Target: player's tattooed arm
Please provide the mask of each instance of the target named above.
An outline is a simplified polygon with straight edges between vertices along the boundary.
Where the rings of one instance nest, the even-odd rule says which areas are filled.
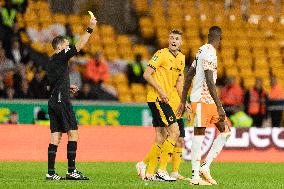
[[[180,77],[179,75],[176,83],[176,87],[179,97],[182,98],[182,93],[183,85],[182,87],[183,82],[182,84],[182,77],[183,77],[181,74]]]
[[[85,46],[89,39],[91,35],[92,34],[86,31],[82,36],[81,35],[79,40],[75,45],[76,49],[78,52]],[[96,18],[95,17],[90,19],[89,28],[93,29],[96,26],[97,22]]]
[[[216,86],[213,79],[213,71],[209,70],[205,70],[204,72],[205,72],[206,83],[210,94],[214,101],[217,107],[218,113],[220,118],[218,118],[222,121],[224,121],[226,116],[220,100],[217,94],[217,91]]]

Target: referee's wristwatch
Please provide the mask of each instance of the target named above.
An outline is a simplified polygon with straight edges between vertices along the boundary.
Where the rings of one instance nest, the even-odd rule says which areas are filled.
[[[92,28],[88,27],[87,26],[86,32],[90,34],[92,34],[93,30]]]

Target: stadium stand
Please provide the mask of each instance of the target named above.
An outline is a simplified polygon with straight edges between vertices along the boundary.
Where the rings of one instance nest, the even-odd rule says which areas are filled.
[[[281,8],[277,9],[274,1],[250,1],[250,5],[244,6],[239,0],[231,1],[231,4],[227,4],[220,0],[209,1],[203,0],[198,1],[192,0],[132,0],[137,15],[139,19],[139,27],[140,33],[136,35],[142,39],[152,41],[151,45],[156,49],[166,47],[168,42],[168,31],[173,28],[181,29],[184,34],[184,40],[182,48],[182,52],[187,56],[194,57],[196,51],[206,40],[207,31],[210,26],[215,25],[221,26],[223,30],[223,37],[222,48],[218,51],[219,63],[219,77],[224,78],[228,76],[234,76],[239,83],[243,84],[244,88],[248,89],[254,85],[255,77],[262,77],[264,81],[264,89],[270,90],[269,80],[270,76],[275,75],[281,84],[284,85],[284,77],[281,71],[284,67],[282,63],[281,43],[284,39],[283,30],[284,32],[284,3],[280,1]],[[145,102],[145,92],[148,87],[141,84],[137,84],[141,88],[140,93],[137,93],[137,87],[129,86],[125,76],[123,62],[131,62],[136,54],[141,54],[144,61],[149,60],[151,54],[144,43],[135,44],[129,34],[117,33],[113,26],[105,24],[99,24],[89,43],[84,50],[84,53],[77,57],[78,62],[83,62],[90,58],[97,52],[103,52],[105,60],[110,66],[117,64],[123,68],[112,74],[109,80],[104,83],[107,87],[114,88],[117,93],[118,99],[122,102]],[[89,19],[89,15],[75,15],[77,14],[66,15],[52,12],[47,1],[43,0],[30,0],[25,13],[18,12],[16,16],[17,20],[17,27],[26,29],[19,33],[22,42],[30,47],[37,52],[49,55],[53,52],[50,42],[53,37],[58,34],[64,34],[66,29],[66,24],[69,24],[75,41],[79,34],[81,34],[88,23]],[[82,75],[85,70],[85,64],[79,64],[78,69]],[[4,0],[0,0],[0,4],[4,6]],[[29,82],[32,80],[33,74],[30,74]],[[10,79],[14,73],[8,73]]]
[[[173,28],[177,28],[183,31],[185,35],[182,52],[189,56],[194,57],[197,49],[204,43],[206,43],[206,35],[209,27],[213,25],[218,25],[222,27],[223,31],[223,36],[222,47],[219,52],[219,72],[220,76],[224,74],[228,76],[235,76],[238,81],[244,80],[244,88],[250,88],[253,84],[254,78],[259,76],[264,79],[265,89],[269,90],[269,76],[273,74],[278,76],[282,84],[284,84],[284,77],[280,74],[278,70],[283,70],[283,66],[280,53],[281,49],[281,43],[284,39],[283,33],[284,29],[283,21],[284,17],[284,3],[282,0],[280,15],[276,10],[275,1],[250,1],[250,5],[248,11],[247,20],[243,19],[245,16],[241,9],[241,1],[231,1],[234,3],[228,8],[224,5],[224,1],[209,1],[203,0],[199,1],[189,0],[166,0],[168,1],[160,0],[151,1],[145,0],[133,0],[139,16],[139,22],[141,30],[141,35],[146,39],[153,38],[157,38],[159,48],[167,46],[168,31]]]
[[[17,13],[17,23],[20,28],[25,28],[25,32],[20,32],[20,37],[22,42],[31,46],[36,52],[45,53],[49,55],[53,54],[53,50],[50,43],[53,37],[59,34],[64,34],[66,24],[70,24],[70,26],[75,38],[84,31],[89,21],[89,15],[84,15],[86,16],[71,14],[73,15],[66,15],[59,13],[52,13],[50,9],[47,1],[34,1],[30,0],[25,14]],[[84,50],[85,54],[79,57],[83,59],[87,59],[97,52],[103,52],[105,58],[108,63],[117,60],[121,60],[131,62],[134,58],[134,54],[141,54],[143,59],[147,60],[151,57],[145,45],[141,44],[133,44],[129,35],[121,34],[116,33],[115,29],[111,25],[99,24],[95,31],[96,34],[91,37],[90,42]],[[105,84],[115,87],[119,93],[118,95],[120,101],[125,102],[145,102],[145,93],[137,95],[135,90],[131,90],[132,88],[125,85],[125,77],[121,80],[116,81],[116,78],[121,78],[119,74],[114,76]],[[123,92],[121,94],[120,92],[123,87],[133,92],[125,96]],[[80,65],[78,68],[82,75],[85,70],[84,65]],[[1,0],[1,4],[5,6],[4,0]],[[143,85],[139,86],[144,89]]]

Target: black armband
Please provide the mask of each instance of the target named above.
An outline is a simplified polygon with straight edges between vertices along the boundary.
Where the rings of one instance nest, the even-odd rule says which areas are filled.
[[[92,28],[88,27],[87,26],[86,32],[90,34],[92,34],[93,30]]]

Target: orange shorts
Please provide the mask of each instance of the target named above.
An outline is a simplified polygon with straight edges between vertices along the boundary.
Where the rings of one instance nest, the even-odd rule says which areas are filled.
[[[219,118],[217,110],[217,106],[214,104],[207,104],[200,102],[192,102],[192,109],[194,117],[194,127],[208,127],[213,124],[217,123],[219,120]]]

